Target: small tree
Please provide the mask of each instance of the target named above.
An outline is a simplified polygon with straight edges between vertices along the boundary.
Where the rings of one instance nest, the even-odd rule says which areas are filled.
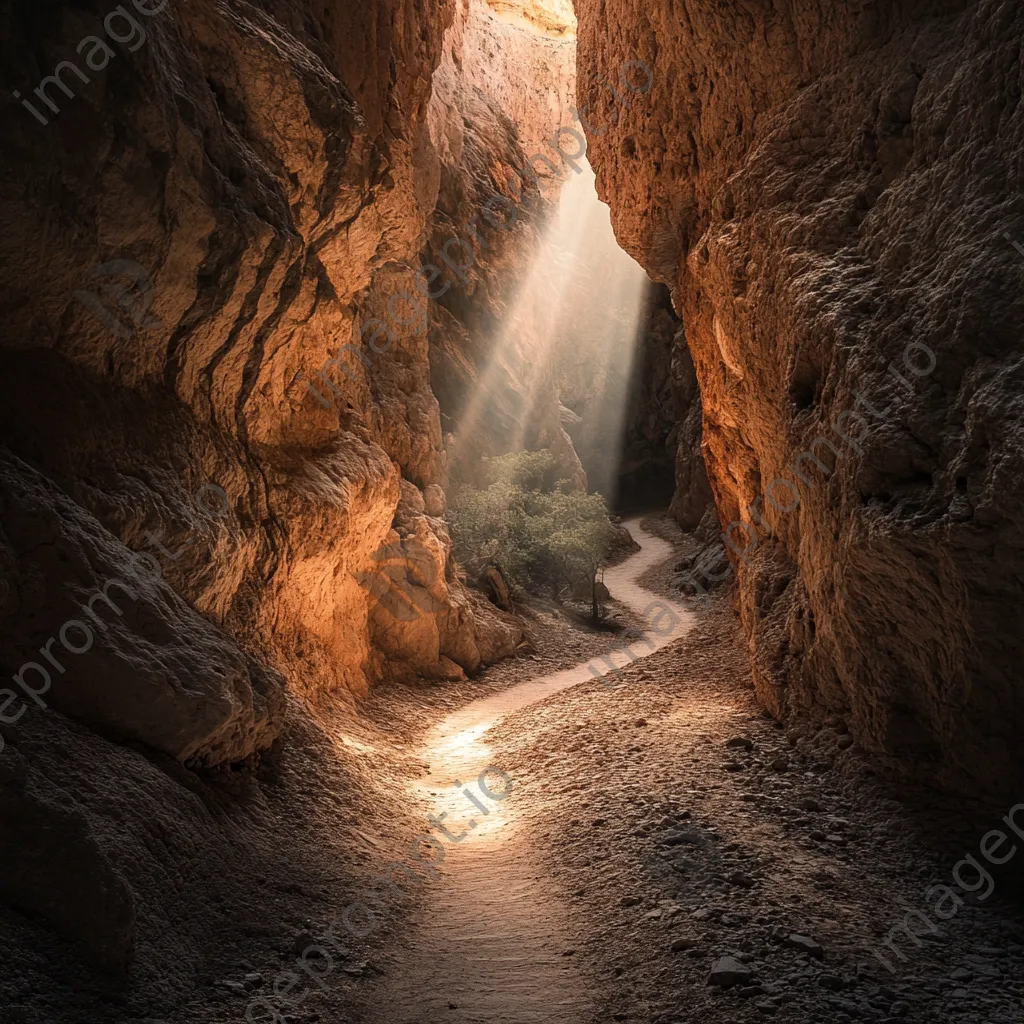
[[[565,491],[553,479],[555,460],[549,451],[515,453],[487,461],[487,475],[491,482],[482,490],[466,486],[458,489],[450,505],[449,519],[456,557],[468,570],[479,574],[489,565],[498,566],[514,589],[520,592],[548,588],[557,600],[567,586],[589,585],[592,617],[600,617],[596,577],[613,530],[602,497]]]
[[[550,511],[541,521],[540,526],[549,560],[559,577],[569,586],[586,581],[590,591],[592,617],[595,621],[601,616],[597,593],[597,577],[613,531],[603,499],[599,494],[552,494]]]

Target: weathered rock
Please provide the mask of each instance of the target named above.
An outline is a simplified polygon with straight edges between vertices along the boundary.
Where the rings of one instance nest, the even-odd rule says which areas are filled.
[[[177,759],[212,764],[241,761],[270,744],[277,734],[284,702],[281,677],[248,659],[227,635],[194,611],[161,578],[161,563],[151,555],[138,558],[46,478],[16,458],[0,451],[0,542],[14,579],[18,610],[6,618],[0,638],[0,657],[15,669],[18,701],[9,712],[11,722],[50,707],[87,723],[109,736],[136,741]]]
[[[378,9],[325,11],[313,3],[273,15],[250,4],[236,11],[210,3],[171,5],[146,23],[148,44],[120,58],[132,63],[132,75],[100,74],[43,127],[17,104],[0,113],[9,140],[0,199],[7,251],[0,278],[9,309],[0,410],[6,444],[99,521],[111,537],[133,548],[164,546],[164,578],[227,638],[239,636],[275,671],[300,695],[340,687],[361,695],[374,677],[449,657],[470,672],[481,664],[480,639],[491,658],[510,652],[516,637],[487,613],[481,621],[459,581],[447,580],[434,596],[450,604],[434,630],[389,634],[388,659],[375,647],[373,577],[397,516],[443,515],[447,465],[437,401],[431,391],[426,325],[431,314],[407,267],[417,254],[440,190],[440,164],[425,110],[455,4],[389,0]],[[22,84],[57,53],[55,31],[36,46],[39,25],[15,18],[11,23],[9,72]],[[437,537],[423,546],[440,559],[448,557],[443,528],[416,527]],[[83,685],[74,714],[97,721],[89,702],[99,695]],[[75,230],[45,212],[65,205],[76,210]],[[29,398],[41,386],[50,394],[52,409]],[[243,658],[224,678],[249,671]],[[448,573],[442,560],[430,575]]]
[[[673,293],[700,381],[706,463],[722,523],[729,526],[743,622],[753,647],[757,693],[777,715],[811,704],[846,714],[860,745],[930,779],[1010,798],[1024,786],[1024,766],[1014,752],[1024,723],[1018,677],[1024,610],[1017,598],[1023,543],[1024,454],[1018,401],[1024,261],[1014,245],[1024,234],[1017,210],[1024,113],[1012,100],[1006,118],[993,113],[993,97],[1016,97],[1024,11],[1001,0],[923,0],[888,6],[785,0],[730,6],[662,0],[642,9],[626,0],[579,0],[579,91],[601,133],[589,132],[590,155],[621,244]],[[650,89],[622,100],[620,73],[628,60],[644,60],[652,69]],[[633,65],[634,88],[649,77]]]
[[[823,958],[824,952],[820,944],[811,937],[797,933],[791,933],[785,937],[784,941],[786,945],[817,958]]]
[[[753,970],[732,957],[724,956],[718,959],[712,967],[706,984],[724,988],[728,988],[748,982],[753,976]]]
[[[695,370],[684,332],[680,329],[673,340],[670,373],[675,410],[676,431],[675,442],[675,489],[669,511],[683,529],[709,537],[718,533],[718,519],[713,508],[713,497],[706,470],[702,446],[702,404]]]

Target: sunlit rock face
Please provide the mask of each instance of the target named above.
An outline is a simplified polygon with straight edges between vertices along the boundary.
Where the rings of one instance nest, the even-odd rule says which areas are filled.
[[[518,138],[528,157],[538,153],[552,154],[547,149],[559,129],[573,125],[572,109],[575,99],[575,19],[568,0],[545,2],[507,3],[502,0],[468,0],[467,23],[462,52],[461,69],[469,86],[482,92],[506,114],[516,127]],[[539,161],[536,166],[537,173],[550,174],[548,166]],[[567,140],[564,149],[573,151]],[[562,163],[555,154],[555,163]]]
[[[637,6],[624,0],[577,0],[580,45],[579,92],[597,124],[617,120],[615,130],[591,137],[591,157],[622,245],[669,287],[684,321],[703,397],[705,457],[722,524],[730,528],[743,622],[751,641],[758,692],[772,711],[825,710],[847,716],[865,746],[930,779],[974,790],[1019,789],[1024,771],[1018,749],[1024,714],[1020,694],[1022,505],[1021,347],[1024,259],[1011,240],[1022,243],[1020,162],[1024,117],[1019,98],[1024,10],[998,0],[822,5],[805,0],[729,5],[693,0]],[[655,72],[649,94],[616,98],[622,61],[644,59]]]
[[[571,0],[487,0],[487,5],[501,17],[510,21],[524,23],[534,31],[549,35],[556,38],[570,38],[575,35],[576,19]]]
[[[91,684],[95,652],[79,656],[60,683],[76,696],[53,701],[70,715],[180,757],[212,764],[242,760],[274,740],[286,686],[306,697],[337,686],[362,694],[374,679],[414,671],[449,678],[510,650],[516,637],[451,576],[443,515],[447,470],[438,405],[428,382],[427,303],[415,286],[413,267],[440,189],[440,164],[426,119],[432,80],[456,4],[391,0],[380,4],[170,4],[151,16],[136,12],[137,33],[98,71],[79,58],[82,74],[63,71],[73,97],[50,83],[53,111],[32,90],[98,23],[78,9],[57,7],[44,19],[21,9],[4,15],[4,82],[36,102],[34,110],[5,103],[0,281],[5,309],[0,404],[9,478],[0,555],[4,663],[14,672],[64,623],[64,591],[84,600],[136,550],[149,551],[163,580],[145,599],[172,602],[153,627],[183,657],[172,666],[132,654],[134,711],[118,722],[117,702]],[[384,624],[376,580],[395,545],[409,558],[431,554],[432,610],[416,633]],[[119,621],[118,649],[144,649],[153,639],[127,616]],[[179,689],[181,723],[156,713],[168,682]],[[66,546],[71,557],[43,558],[43,542]]]

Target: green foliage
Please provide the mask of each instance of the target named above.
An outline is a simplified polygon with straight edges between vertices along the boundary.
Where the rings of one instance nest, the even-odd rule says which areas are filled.
[[[513,453],[487,461],[485,476],[490,482],[483,490],[465,486],[456,491],[449,506],[449,520],[456,558],[474,575],[489,565],[497,566],[511,585],[519,592],[545,590],[557,597],[567,588],[588,585],[596,617],[595,579],[613,530],[602,496],[567,491],[565,481],[554,481],[555,458],[547,451]]]
[[[504,484],[530,491],[550,491],[552,478],[556,465],[555,457],[548,449],[536,451],[525,451],[515,452],[485,460],[485,476],[491,484]]]

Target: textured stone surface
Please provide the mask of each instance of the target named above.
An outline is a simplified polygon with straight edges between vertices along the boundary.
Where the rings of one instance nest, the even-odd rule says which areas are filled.
[[[684,333],[680,331],[675,335],[670,368],[676,423],[674,492],[669,511],[684,530],[695,531],[708,516],[713,500],[702,449],[703,421],[701,398],[694,365]]]
[[[284,704],[282,678],[249,660],[222,632],[195,611],[161,580],[161,566],[155,559],[135,560],[88,514],[20,460],[0,457],[0,545],[18,583],[16,608],[5,618],[0,650],[4,664],[15,667],[20,702],[7,712],[13,718],[50,706],[118,739],[135,741],[182,761],[213,763],[241,761],[273,740]]]
[[[671,290],[684,321],[703,396],[705,458],[721,521],[748,524],[733,530],[741,604],[760,696],[776,712],[810,707],[849,712],[860,742],[924,776],[969,788],[1020,790],[1022,765],[1018,752],[1024,713],[1019,682],[1024,464],[1019,404],[1023,258],[1003,234],[1020,240],[1022,231],[1020,64],[1024,12],[1003,0],[830,4],[801,0],[715,5],[699,0],[656,3],[641,11],[624,0],[579,0],[580,93],[600,125],[618,118],[615,130],[591,138],[591,157],[622,244]],[[599,77],[617,80],[623,60],[644,59],[655,69],[651,92],[624,108]],[[788,467],[820,437],[821,466],[802,461],[803,480]]]
[[[158,540],[173,557],[160,556],[168,583],[203,617],[165,623],[169,643],[191,653],[198,674],[216,664],[195,633],[206,629],[215,647],[236,650],[226,689],[241,687],[248,659],[280,672],[294,691],[310,696],[335,686],[364,694],[369,681],[448,658],[470,672],[481,666],[479,637],[490,627],[497,633],[482,645],[494,656],[509,650],[507,627],[477,612],[458,579],[448,581],[443,622],[428,624],[433,647],[373,646],[379,615],[370,590],[359,582],[391,535],[404,485],[429,493],[432,514],[443,509],[447,470],[437,402],[430,388],[425,302],[415,287],[412,267],[440,188],[440,167],[425,112],[455,3],[397,0],[364,8],[312,2],[301,4],[173,4],[141,22],[147,38],[132,50],[125,46],[70,99],[51,86],[61,109],[45,127],[14,102],[4,107],[2,287],[6,312],[0,408],[4,439],[13,454],[55,482],[101,529],[77,538],[83,516],[63,515],[66,540],[86,557],[102,542],[115,560]],[[19,9],[3,15],[4,77],[25,95],[96,24],[93,15],[58,7],[59,17],[39,19]],[[85,685],[67,711],[92,722],[117,715]],[[27,567],[11,563],[8,598],[14,610],[33,606]],[[433,538],[425,547],[443,561],[448,549],[444,529],[424,509],[411,530]],[[255,727],[220,751],[225,759],[248,756],[273,735]],[[196,507],[195,495],[209,483],[226,495],[218,522]],[[124,636],[119,664],[147,663],[145,633]],[[7,508],[9,516],[60,515],[57,498],[50,509]],[[53,623],[32,623],[45,637],[63,622],[53,605]],[[194,740],[215,761],[214,748],[202,726]],[[47,570],[47,587],[60,590],[60,564]],[[97,667],[98,647],[82,658],[82,673]],[[127,304],[109,296],[118,286],[135,294]],[[206,685],[184,692],[199,701]]]

